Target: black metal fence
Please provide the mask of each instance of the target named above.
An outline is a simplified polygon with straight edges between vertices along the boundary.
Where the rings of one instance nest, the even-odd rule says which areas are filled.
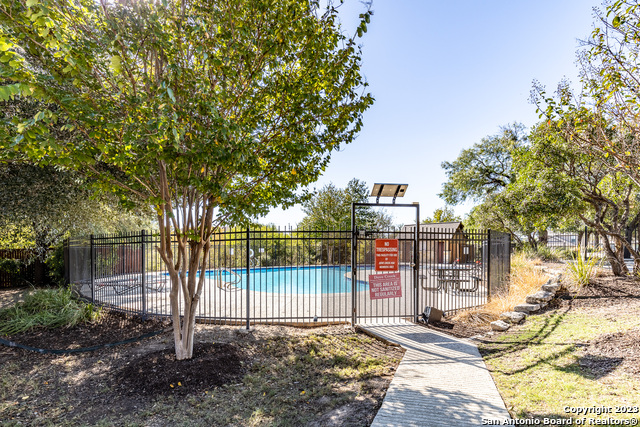
[[[585,259],[592,257],[605,257],[604,248],[604,241],[595,230],[586,227],[577,232],[564,232],[552,231],[548,232],[546,243],[546,247],[554,252],[561,257],[567,259],[575,258],[579,256]],[[623,235],[636,251],[640,250],[640,240],[638,237],[638,228],[628,228]],[[629,251],[625,249],[624,258],[631,258]],[[615,246],[615,242],[611,240],[610,244]],[[615,247],[611,247],[613,251],[616,251]]]
[[[492,231],[474,231],[452,232],[447,230],[420,232],[417,244],[414,231],[409,229],[359,233],[357,237],[349,230],[282,230],[265,227],[257,229],[227,229],[212,235],[209,259],[201,260],[206,266],[205,286],[198,307],[199,321],[230,324],[267,323],[326,323],[351,322],[355,312],[357,322],[401,317],[415,318],[426,305],[450,312],[483,305],[497,289],[506,286],[510,262],[509,235]],[[92,302],[145,316],[170,316],[169,292],[171,283],[156,249],[159,244],[159,235],[143,232],[118,235],[106,235],[69,239],[66,244],[66,272],[68,280],[79,294]],[[399,239],[399,254],[400,292],[391,298],[373,299],[369,283],[370,275],[374,273],[375,240],[379,238]],[[351,256],[355,256],[356,272],[352,271]],[[418,253],[418,265],[413,262],[416,249]]]
[[[30,249],[0,249],[0,288],[5,288],[32,285],[42,285],[47,283],[46,272],[46,267],[44,263],[36,254],[34,250]]]

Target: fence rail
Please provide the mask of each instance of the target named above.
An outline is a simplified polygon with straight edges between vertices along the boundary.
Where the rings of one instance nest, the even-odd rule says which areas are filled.
[[[448,312],[485,304],[491,294],[506,286],[509,271],[510,235],[491,231],[466,231],[456,234],[445,231],[420,232],[417,245],[412,231],[363,232],[363,237],[352,241],[354,234],[349,230],[317,230],[233,229],[220,231],[212,236],[210,255],[199,262],[205,267],[205,286],[198,307],[198,320],[213,323],[247,324],[252,323],[323,323],[350,322],[355,308],[360,320],[396,317],[416,317],[415,307],[433,306]],[[65,245],[66,273],[69,280],[79,294],[92,302],[147,316],[170,316],[169,292],[171,285],[168,275],[156,249],[159,244],[159,235],[142,231],[137,233],[94,236],[69,239]],[[369,277],[374,271],[374,240],[381,237],[398,239],[400,280],[403,291],[401,296],[374,301],[370,298]],[[355,256],[356,273],[353,281],[351,257]],[[413,253],[419,250],[418,265],[413,264]],[[355,240],[357,248],[351,251]]]
[[[604,245],[605,243],[596,230],[587,227],[576,232],[565,232],[551,231],[548,233],[545,245],[547,248],[560,253],[565,258],[574,258],[579,256],[585,259],[595,256],[605,258]],[[639,227],[627,229],[624,234],[626,239],[636,251],[640,251],[640,240],[638,236]],[[629,251],[625,247],[624,258],[631,258]],[[613,251],[615,252],[615,244],[612,239],[611,243]]]

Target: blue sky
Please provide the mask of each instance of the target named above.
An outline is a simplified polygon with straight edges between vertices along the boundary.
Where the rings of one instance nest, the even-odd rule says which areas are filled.
[[[330,182],[342,188],[354,177],[366,181],[370,187],[376,182],[409,183],[403,203],[420,202],[421,219],[445,204],[437,195],[446,179],[440,163],[454,160],[464,148],[468,148],[485,136],[499,132],[500,126],[519,121],[529,127],[539,120],[534,107],[528,100],[534,78],[551,90],[565,77],[577,83],[576,52],[594,27],[593,6],[601,7],[601,0],[378,0],[373,3],[374,15],[365,36],[360,40],[363,47],[363,71],[376,102],[364,115],[364,128],[356,140],[333,153],[331,162],[325,173],[313,187],[319,189]],[[293,227],[305,216],[299,206],[284,211],[278,208],[259,222]],[[357,0],[347,0],[341,11],[345,28],[355,28],[358,14],[365,9]],[[389,211],[397,224],[416,222],[414,209],[394,209]],[[467,214],[472,204],[454,207],[459,215]]]

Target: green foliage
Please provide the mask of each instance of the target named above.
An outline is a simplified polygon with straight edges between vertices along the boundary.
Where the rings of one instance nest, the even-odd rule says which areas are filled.
[[[0,241],[7,244],[2,248],[34,248],[42,260],[49,248],[61,243],[62,239],[72,233],[77,235],[108,232],[123,231],[131,228],[139,229],[150,222],[143,215],[125,211],[113,197],[98,196],[89,188],[90,184],[77,173],[51,166],[40,167],[30,163],[20,162],[0,163]]]
[[[524,134],[524,126],[520,124],[514,124],[501,129],[501,133],[483,138],[481,142],[475,144],[472,148],[463,150],[454,162],[443,162],[441,166],[445,171],[448,181],[444,183],[442,192],[438,195],[449,204],[456,205],[470,199],[477,201],[483,200],[488,196],[500,192],[511,182],[515,179],[515,172],[512,167],[512,158],[514,150],[523,145],[526,140]]]
[[[15,259],[0,259],[0,272],[8,274],[15,275],[19,274],[21,266],[23,265],[22,261]]]
[[[444,208],[437,208],[434,212],[432,217],[427,217],[421,222],[425,224],[430,223],[457,222],[462,221],[461,217],[455,215],[455,213],[453,209],[447,206],[442,207]]]
[[[526,244],[519,250],[523,255],[528,258],[537,258],[543,261],[556,262],[562,260],[558,252],[544,245],[537,245],[536,249],[530,245]]]
[[[575,287],[579,288],[588,284],[595,275],[603,260],[598,257],[590,257],[585,260],[584,257],[579,255],[573,257],[571,261],[567,265],[568,274]]]
[[[97,320],[100,314],[100,309],[75,299],[72,294],[70,288],[57,288],[55,289],[40,289],[32,291],[26,295],[23,302],[16,304],[12,307],[0,310],[0,335],[12,335],[39,328],[49,328],[70,327],[85,322],[89,322]]]
[[[338,188],[332,183],[325,186],[303,204],[303,210],[306,215],[298,226],[299,229],[312,230],[351,230],[351,203],[368,203],[368,189],[366,183],[355,178],[353,178],[344,189]],[[390,228],[392,224],[392,218],[383,211],[376,211],[371,207],[364,206],[356,208],[356,227],[361,229],[378,230],[385,230]]]
[[[32,96],[42,106],[27,119],[15,120],[5,147],[17,150],[40,162],[55,163],[84,170],[129,202],[153,204],[170,217],[174,209],[167,202],[180,206],[191,201],[218,209],[218,218],[240,223],[250,216],[265,214],[273,205],[289,206],[299,200],[298,187],[314,181],[329,162],[329,152],[352,140],[361,128],[361,116],[374,99],[361,91],[366,84],[360,74],[360,51],[355,41],[342,35],[336,10],[330,5],[324,13],[315,2],[252,0],[185,2],[147,2],[129,1],[100,4],[86,0],[71,8],[66,0],[54,0],[43,3],[4,3],[1,9],[5,61],[0,64],[2,75],[14,84],[4,86],[7,97]],[[361,15],[363,22],[370,19],[370,10]]]
[[[581,251],[577,249],[575,249],[564,248],[556,251],[556,252],[558,256],[559,257],[564,260],[572,260],[576,258],[577,257],[581,257]]]
[[[173,312],[177,359],[191,358],[195,310],[204,282],[196,282],[196,271],[178,278],[178,271],[200,269],[199,257],[208,256],[209,246],[205,244],[218,227],[230,224],[247,224],[252,217],[266,214],[272,206],[289,207],[306,197],[300,187],[316,181],[329,162],[332,151],[352,141],[362,128],[362,113],[374,102],[360,73],[361,51],[354,37],[349,39],[341,29],[337,10],[330,1],[322,11],[318,1],[270,0],[137,1],[97,2],[90,0],[46,0],[37,3],[30,0],[0,3],[0,44],[3,49],[0,73],[7,83],[0,94],[5,99],[30,96],[42,107],[28,119],[15,118],[0,140],[0,149],[43,163],[78,169],[97,182],[101,190],[113,192],[125,206],[154,206],[161,238],[159,252],[173,281],[172,304],[181,296],[185,302],[181,328],[180,313]],[[358,35],[365,33],[372,11],[361,13]],[[177,239],[175,251],[166,244],[173,234]]]
[[[52,284],[59,286],[64,286],[69,284],[64,283],[65,278],[64,276],[65,272],[64,257],[64,249],[63,242],[59,242],[55,247],[52,252],[50,252],[45,262],[48,271],[47,272]]]
[[[471,199],[479,203],[471,212],[467,221],[468,226],[479,228],[488,228],[512,233],[519,240],[521,235],[526,235],[531,242],[539,230],[547,227],[541,214],[546,205],[548,210],[554,209],[555,203],[548,204],[550,196],[547,191],[555,187],[536,181],[536,175],[515,165],[519,155],[527,151],[528,138],[524,133],[524,126],[520,124],[513,124],[502,129],[501,133],[484,138],[470,149],[464,150],[454,162],[444,162],[441,166],[445,169],[448,179],[439,196],[448,203],[457,204]]]

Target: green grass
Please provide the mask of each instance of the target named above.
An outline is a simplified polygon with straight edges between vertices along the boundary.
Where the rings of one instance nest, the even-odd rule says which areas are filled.
[[[640,325],[638,316],[629,315],[609,319],[578,312],[573,313],[566,310],[528,317],[525,324],[512,333],[502,335],[493,342],[480,345],[480,349],[512,416],[519,418],[537,418],[541,421],[545,418],[566,419],[572,416],[565,411],[565,407],[579,407],[602,406],[612,407],[625,405],[640,406],[640,379],[624,372],[615,371],[603,376],[580,364],[583,352],[589,341],[602,334],[627,331]],[[638,418],[640,414],[609,414],[605,415],[588,415],[587,418],[605,418],[625,419]]]
[[[87,304],[74,298],[69,288],[57,288],[53,289],[40,289],[34,290],[25,295],[24,301],[6,309],[0,310],[0,335],[12,335],[39,328],[48,328],[69,327],[84,322],[96,320],[99,316],[100,310],[91,304]]]

